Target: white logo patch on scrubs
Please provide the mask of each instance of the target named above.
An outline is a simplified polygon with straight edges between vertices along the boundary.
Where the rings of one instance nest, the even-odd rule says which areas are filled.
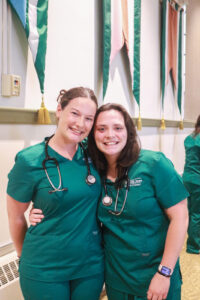
[[[140,178],[133,178],[135,179],[131,179],[130,182],[130,186],[141,186],[142,185],[142,181],[144,181]]]

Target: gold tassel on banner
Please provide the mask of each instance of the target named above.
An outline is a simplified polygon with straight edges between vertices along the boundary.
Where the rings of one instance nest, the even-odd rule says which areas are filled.
[[[179,124],[179,129],[181,130],[185,129],[184,128],[183,120],[181,120]]]
[[[44,97],[42,94],[42,99],[41,106],[38,112],[38,118],[37,123],[40,124],[51,124],[51,120],[50,117],[49,112],[45,106],[44,101]]]
[[[142,123],[140,114],[139,112],[139,117],[137,121],[137,130],[142,130]]]
[[[161,124],[160,128],[163,130],[167,129],[166,128],[164,117],[163,116],[161,120]]]

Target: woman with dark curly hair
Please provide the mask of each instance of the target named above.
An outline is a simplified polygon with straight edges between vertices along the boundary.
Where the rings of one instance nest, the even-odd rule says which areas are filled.
[[[190,135],[186,137],[184,143],[186,156],[183,177],[183,179],[185,186],[190,194],[188,198],[189,222],[188,232],[188,236],[186,250],[188,253],[195,254],[200,254],[200,115],[199,115],[196,122],[195,126],[195,130]]]
[[[180,177],[175,170],[171,162],[160,152],[145,150],[140,150],[135,127],[131,117],[123,107],[117,104],[106,104],[99,108],[96,113],[93,128],[89,135],[88,142],[89,151],[94,163],[102,178],[103,188],[98,210],[98,216],[102,224],[105,255],[105,278],[107,295],[109,300],[146,300],[158,300],[162,299],[175,300],[181,300],[181,280],[179,262],[178,258],[183,245],[188,223],[187,206],[187,200],[185,199],[188,195]]]

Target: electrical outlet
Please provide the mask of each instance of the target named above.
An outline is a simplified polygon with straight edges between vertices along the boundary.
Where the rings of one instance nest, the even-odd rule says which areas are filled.
[[[21,77],[17,75],[11,75],[11,90],[12,96],[19,96],[20,94],[21,81]]]
[[[8,97],[15,96],[19,96],[20,94],[21,81],[21,77],[17,75],[9,74],[2,74],[2,96]]]

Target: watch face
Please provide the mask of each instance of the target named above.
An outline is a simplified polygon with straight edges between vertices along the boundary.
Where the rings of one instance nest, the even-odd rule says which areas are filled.
[[[162,274],[169,276],[171,275],[171,269],[168,268],[164,266],[163,265],[160,271]]]

